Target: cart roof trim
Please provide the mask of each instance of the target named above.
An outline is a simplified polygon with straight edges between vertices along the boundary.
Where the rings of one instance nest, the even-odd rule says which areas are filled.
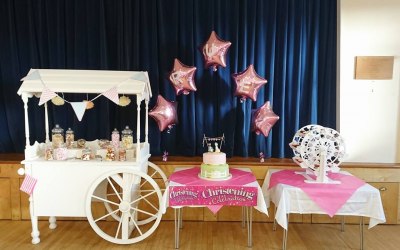
[[[146,71],[119,71],[97,70],[82,70],[48,69],[31,69],[27,75],[27,76],[21,79],[22,83],[17,93],[20,95],[24,94],[22,93],[33,94],[41,93],[45,86],[54,92],[69,93],[78,93],[99,94],[105,92],[116,85],[118,94],[135,95],[141,95],[142,100],[143,99],[149,100],[152,95],[148,74]]]

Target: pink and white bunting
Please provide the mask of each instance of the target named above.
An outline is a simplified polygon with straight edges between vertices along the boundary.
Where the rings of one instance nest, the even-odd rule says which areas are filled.
[[[101,94],[106,97],[118,105],[119,105],[119,98],[117,90],[117,87],[115,86],[111,88],[110,89],[103,93]]]
[[[37,105],[41,106],[42,105],[53,98],[57,96],[57,94],[45,86],[44,87],[42,93],[40,97],[39,104]]]

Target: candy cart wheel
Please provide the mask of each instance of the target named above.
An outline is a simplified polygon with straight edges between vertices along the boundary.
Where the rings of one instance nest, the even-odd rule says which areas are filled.
[[[155,164],[151,162],[148,162],[148,173],[147,171],[148,176],[152,178],[153,179],[158,179],[161,177],[162,180],[156,182],[161,190],[163,194],[168,184],[168,179],[164,172]],[[151,217],[150,217],[145,220],[141,220],[137,222],[139,226],[140,225],[148,223],[157,218]],[[109,203],[104,201],[104,205],[107,211],[110,213],[113,211]],[[113,195],[115,199],[115,193],[113,192],[110,193],[105,190],[104,192],[106,192],[107,196],[108,197],[112,199]],[[119,214],[113,213],[110,215],[116,220],[120,220]],[[146,184],[146,182],[144,182],[140,185],[142,186]],[[108,190],[112,189],[108,186]]]
[[[102,238],[113,243],[120,244],[130,244],[138,242],[144,239],[154,232],[160,222],[162,214],[160,209],[162,200],[161,192],[156,182],[145,173],[130,169],[124,168],[111,171],[100,176],[90,187],[86,199],[86,214],[89,222],[94,231]],[[106,210],[100,211],[94,203],[104,202],[109,204],[110,211]],[[114,197],[109,191],[107,195],[101,194],[104,190],[105,183],[111,187]],[[116,218],[112,217],[112,213],[118,216]]]

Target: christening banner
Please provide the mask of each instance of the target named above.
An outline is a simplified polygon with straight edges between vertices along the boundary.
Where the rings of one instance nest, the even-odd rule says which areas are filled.
[[[246,206],[257,206],[257,187],[239,186],[224,186],[215,185],[211,186],[176,186],[170,187],[169,192],[169,206],[183,206],[200,205],[211,206],[215,205]]]

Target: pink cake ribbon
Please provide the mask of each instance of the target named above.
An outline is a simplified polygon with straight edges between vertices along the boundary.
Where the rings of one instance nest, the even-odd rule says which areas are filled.
[[[243,186],[257,180],[251,172],[231,168],[230,171],[232,178],[228,180],[220,181],[211,181],[202,179],[199,177],[200,171],[200,167],[195,167],[175,172],[170,176],[170,180],[185,186],[174,186],[170,187],[170,198],[169,196],[170,205],[174,206],[183,205],[205,205],[215,214],[225,205],[256,205],[257,197],[257,188],[253,187],[245,187]],[[245,192],[255,194],[251,199],[245,199],[240,195],[229,195],[221,194],[227,200],[215,202],[223,205],[213,203],[218,196],[217,194],[214,198],[209,197],[205,198],[200,195],[204,192],[209,192],[222,189],[229,190],[235,190],[241,194]],[[229,199],[240,197],[236,200],[229,200]],[[176,195],[178,194],[186,194],[184,195]]]
[[[270,178],[269,189],[272,188],[278,184],[284,184],[300,188],[303,191],[323,210],[331,217],[342,207],[358,188],[364,185],[366,183],[355,176],[338,173],[328,173],[328,177],[333,180],[337,180],[341,182],[341,184],[312,184],[304,182],[304,176],[295,173],[295,170],[283,170],[278,172],[273,173]]]

